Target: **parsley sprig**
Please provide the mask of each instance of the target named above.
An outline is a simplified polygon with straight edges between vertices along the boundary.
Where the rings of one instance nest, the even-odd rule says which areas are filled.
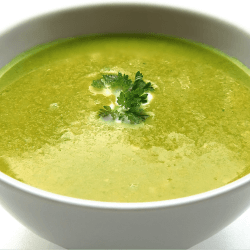
[[[155,90],[150,82],[146,83],[143,79],[143,75],[138,71],[135,75],[135,82],[129,79],[128,75],[122,75],[119,71],[118,75],[105,75],[100,79],[93,81],[92,86],[100,89],[104,88],[108,88],[114,91],[121,91],[117,99],[117,106],[113,109],[109,106],[103,106],[103,108],[99,110],[99,117],[105,117],[110,116],[114,120],[118,119],[123,122],[129,122],[132,124],[137,124],[141,123],[146,120],[149,116],[141,106],[143,104],[147,103],[148,92]]]
[[[93,81],[92,86],[98,88],[110,88],[114,90],[116,89],[120,89],[124,91],[126,91],[130,88],[132,84],[132,80],[129,79],[128,75],[122,75],[119,71],[118,75],[102,75],[104,76],[100,79],[96,80]]]

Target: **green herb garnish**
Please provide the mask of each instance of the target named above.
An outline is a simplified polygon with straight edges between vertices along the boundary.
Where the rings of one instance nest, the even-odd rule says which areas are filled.
[[[143,104],[147,103],[148,92],[155,90],[150,82],[146,83],[143,80],[143,75],[138,71],[135,76],[135,81],[133,82],[129,79],[128,75],[122,75],[119,71],[118,75],[104,75],[101,79],[93,81],[92,86],[99,89],[106,88],[110,88],[113,92],[117,91],[120,92],[117,98],[117,106],[113,109],[109,106],[105,106],[99,110],[99,117],[105,117],[110,116],[114,120],[118,119],[123,122],[129,122],[132,124],[137,124],[141,123],[146,120],[149,116],[141,106]]]

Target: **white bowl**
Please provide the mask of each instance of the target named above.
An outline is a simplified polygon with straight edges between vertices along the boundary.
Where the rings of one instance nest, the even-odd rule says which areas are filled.
[[[204,193],[184,198],[166,201],[137,203],[120,203],[91,201],[72,198],[51,193],[29,186],[7,176],[0,172],[0,199],[3,206],[18,220],[39,236],[65,248],[83,248],[108,249],[149,248],[154,249],[181,248],[186,249],[198,243],[211,236],[229,224],[239,216],[250,206],[250,174],[223,187]],[[250,35],[222,21],[201,14],[183,10],[161,6],[129,4],[112,4],[91,6],[50,13],[25,22],[0,35],[0,69],[20,53],[36,45],[58,39],[93,33],[160,33],[194,40],[218,48],[229,55],[237,58],[250,68]]]

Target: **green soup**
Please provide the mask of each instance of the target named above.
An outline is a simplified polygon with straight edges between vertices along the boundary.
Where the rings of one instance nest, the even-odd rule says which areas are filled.
[[[249,173],[250,169],[250,81],[249,70],[234,59],[206,46],[181,39],[150,35],[102,35],[67,39],[39,46],[21,55],[0,71],[0,171],[31,186],[62,195],[90,200],[124,202],[141,202],[173,199],[193,195],[223,186]],[[96,91],[91,85],[92,81],[99,78],[104,74],[125,73],[133,79],[137,71],[142,72],[146,81],[150,81],[155,87],[150,103],[144,109],[152,115],[142,124],[130,124],[105,121],[97,116],[98,110],[105,105],[110,105],[115,102],[115,95]]]

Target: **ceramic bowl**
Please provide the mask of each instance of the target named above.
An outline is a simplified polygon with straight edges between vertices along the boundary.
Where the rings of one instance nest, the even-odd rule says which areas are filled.
[[[248,207],[250,203],[250,174],[223,187],[204,193],[184,198],[156,202],[134,203],[123,203],[101,202],[77,199],[54,194],[27,185],[0,173],[0,200],[2,205],[20,222],[36,234],[52,242],[65,248],[126,249],[132,248],[171,249],[175,248],[186,249],[206,239],[225,227],[243,213]],[[162,6],[135,4],[107,4],[80,7],[46,14],[22,23],[0,35],[0,67],[4,66],[20,53],[38,44],[49,42],[58,39],[93,33],[158,33],[190,39],[210,45],[238,59],[250,68],[250,36],[239,29],[227,23],[205,15],[189,11]]]

